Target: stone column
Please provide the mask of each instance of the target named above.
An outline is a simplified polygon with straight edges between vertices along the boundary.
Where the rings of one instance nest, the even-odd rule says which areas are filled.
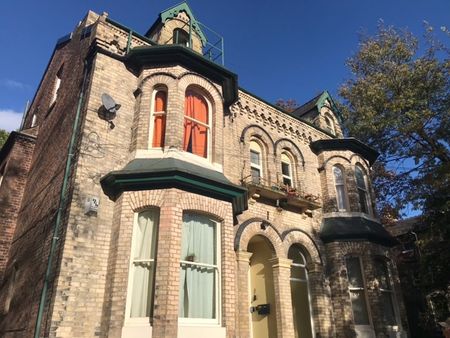
[[[270,311],[276,311],[277,329],[277,338],[294,338],[295,336],[293,322],[293,318],[290,283],[290,273],[292,260],[284,258],[277,258],[279,257],[268,260],[272,264],[274,281],[275,299],[275,309]]]
[[[244,251],[236,251],[237,269],[237,286],[238,292],[237,303],[237,338],[250,338],[250,320],[249,299],[248,288],[249,282],[248,278],[249,272],[249,264],[252,253]]]

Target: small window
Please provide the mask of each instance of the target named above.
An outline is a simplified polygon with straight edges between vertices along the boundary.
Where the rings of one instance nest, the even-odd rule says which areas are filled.
[[[339,211],[347,211],[348,209],[348,204],[346,191],[345,184],[344,172],[342,168],[338,166],[334,166],[333,169],[334,181],[335,185],[336,193],[337,206]]]
[[[208,147],[210,135],[210,125],[209,106],[207,100],[201,95],[191,90],[187,90],[185,98],[184,132],[183,149],[186,151],[205,158],[208,158]]]
[[[263,176],[262,157],[262,151],[261,146],[256,142],[251,140],[250,145],[250,166],[252,183],[258,184],[262,184],[261,180]]]
[[[157,230],[159,223],[159,211],[156,209],[150,209],[137,214],[134,224],[130,265],[128,294],[127,305],[127,316],[131,321],[142,320],[148,323],[153,314],[154,277],[156,260],[156,252]]]
[[[327,113],[324,117],[326,130],[330,132],[333,135],[335,135],[335,127],[333,118],[328,114]]]
[[[362,264],[359,257],[346,257],[346,264],[349,288],[350,297],[351,301],[355,325],[370,325],[369,315],[367,306],[365,288],[365,284],[362,272]]]
[[[56,102],[61,84],[62,75],[63,71],[63,66],[61,66],[56,75],[56,76],[53,88],[52,97],[50,104],[51,105]]]
[[[359,203],[361,212],[369,214],[370,210],[370,200],[368,191],[367,186],[367,177],[365,173],[362,168],[358,165],[355,168],[355,172],[356,182],[359,199]]]
[[[282,176],[283,184],[286,186],[292,187],[294,186],[293,177],[293,168],[291,159],[285,153],[281,153],[281,164]]]
[[[153,122],[152,134],[153,132],[152,141],[152,147],[164,147],[165,135],[166,124],[167,102],[167,92],[163,90],[156,90],[155,93],[153,103],[153,110],[152,114],[153,118],[152,124]]]
[[[177,28],[173,30],[173,40],[174,44],[177,44],[189,47],[189,34],[185,31],[183,29]]]
[[[36,126],[37,124],[37,115],[35,114],[32,115],[31,128],[32,128]]]
[[[218,323],[220,317],[219,313],[220,303],[220,239],[219,235],[220,231],[218,223],[207,216],[194,213],[186,212],[183,216],[180,268],[179,311],[179,318],[185,322]]]
[[[388,325],[396,325],[396,321],[394,307],[394,296],[392,287],[391,280],[388,269],[387,262],[381,259],[375,259],[375,265],[376,275],[379,283],[380,299],[381,311],[384,322]]]

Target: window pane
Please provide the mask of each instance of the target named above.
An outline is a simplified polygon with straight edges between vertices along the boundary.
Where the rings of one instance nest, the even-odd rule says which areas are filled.
[[[284,177],[283,180],[283,184],[287,186],[292,186],[292,182],[291,179],[287,178]]]
[[[299,282],[291,281],[291,293],[293,312],[294,322],[295,338],[312,338],[311,316],[310,309],[307,283]]]
[[[288,163],[282,162],[281,164],[282,170],[282,174],[286,176],[291,176],[290,173],[290,164]]]
[[[289,249],[288,254],[288,258],[292,260],[294,264],[301,264],[305,265],[306,263],[305,259],[302,253],[300,248],[296,245],[294,243]]]
[[[362,169],[357,166],[356,165],[355,172],[355,173],[357,185],[358,188],[366,190],[365,182],[364,178],[364,174],[362,170]]]
[[[133,263],[133,284],[131,304],[131,310],[130,317],[152,317],[152,309],[153,283],[153,273],[154,275],[153,264],[149,263]]]
[[[364,286],[359,259],[358,257],[350,257],[346,259],[347,272],[348,276],[349,287],[352,288],[358,287],[361,288]]]
[[[149,210],[150,211],[145,211],[139,214],[138,219],[138,223],[134,231],[134,242],[133,259],[149,259],[155,257],[155,251],[156,247],[155,243],[156,239],[156,230],[159,216],[157,211]]]
[[[200,267],[193,265],[182,265],[180,275],[180,294],[179,317],[186,318],[197,318],[212,319],[216,317],[215,312],[215,279],[216,277],[215,268]]]
[[[251,172],[252,182],[258,184],[260,184],[260,170],[256,168],[251,168]]]
[[[181,249],[181,260],[193,263],[181,263],[180,276],[180,293],[179,316],[187,318],[200,318],[211,319],[216,317],[215,303],[216,283],[217,263],[216,250],[216,223],[207,217],[202,215],[186,213],[183,216],[182,240]],[[210,267],[200,266],[194,263],[199,263],[214,265]]]
[[[255,151],[251,150],[250,153],[250,160],[252,164],[255,164],[259,166],[260,164],[260,153],[259,153]]]
[[[335,166],[334,168],[333,166],[333,171],[335,182],[335,184],[344,184],[344,180],[343,173],[341,168]]]
[[[366,195],[366,191],[362,190],[358,188],[359,200],[361,212],[366,213],[368,213],[367,202]]]
[[[340,210],[347,210],[347,205],[345,195],[345,189],[343,185],[336,185],[337,198],[338,208]]]
[[[368,316],[366,303],[364,293],[364,291],[351,291],[350,294],[351,299],[355,325],[369,325],[369,320]]]
[[[396,323],[394,311],[393,306],[392,296],[391,292],[381,292],[381,297],[380,299],[383,317],[383,321],[388,324],[391,325],[395,325]]]
[[[380,288],[387,290],[391,289],[390,285],[389,276],[386,263],[383,261],[379,259],[378,258],[375,262],[376,271],[378,280],[380,284]]]
[[[305,280],[306,282],[307,273],[306,268],[301,266],[293,266],[295,265],[291,266],[291,275],[290,277],[292,278]]]

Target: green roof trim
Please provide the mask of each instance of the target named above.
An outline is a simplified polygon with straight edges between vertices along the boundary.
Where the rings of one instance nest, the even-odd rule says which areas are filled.
[[[236,74],[217,64],[209,60],[187,47],[179,45],[159,45],[155,46],[143,46],[132,48],[126,57],[129,65],[137,67],[143,67],[147,65],[181,65],[204,76],[209,79],[222,85],[223,94],[225,107],[228,107],[238,100],[238,78]]]
[[[174,158],[158,158],[156,159],[136,159],[127,164],[122,170],[110,172],[101,179],[101,185],[104,192],[109,198],[115,201],[124,191],[132,191],[149,190],[169,188],[177,188],[205,196],[229,202],[232,204],[234,215],[240,214],[248,208],[247,189],[230,182],[222,173]]]
[[[342,115],[340,111],[337,107],[334,101],[331,96],[328,92],[326,89],[321,95],[315,104],[319,112],[322,107],[326,106],[327,99],[330,103],[331,107],[328,107],[334,112],[338,119],[341,124],[343,123],[343,119]]]
[[[323,151],[338,150],[348,150],[358,154],[369,161],[370,165],[372,165],[378,157],[379,153],[374,149],[358,140],[354,138],[344,138],[340,139],[336,138],[334,139],[328,139],[318,140],[310,143],[310,147],[315,154],[317,155]]]
[[[195,17],[187,2],[183,2],[179,4],[167,9],[160,13],[160,18],[163,23],[168,20],[175,18],[180,12],[184,11],[189,17],[192,22],[192,26],[194,31],[199,35],[202,41],[203,45],[205,45],[207,40],[206,37],[202,31],[198,22],[195,18]]]
[[[364,217],[331,217],[329,218],[324,218],[322,222],[320,233],[320,238],[326,243],[338,241],[367,241],[390,247],[397,245],[398,241],[393,237],[389,233],[381,224],[373,220],[368,219]]]

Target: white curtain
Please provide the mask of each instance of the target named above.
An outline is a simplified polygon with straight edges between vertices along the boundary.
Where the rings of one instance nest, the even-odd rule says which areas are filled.
[[[194,264],[199,263],[216,265],[216,237],[215,233],[216,229],[216,223],[204,216],[186,213],[183,217],[181,256],[181,261],[192,261],[193,264],[181,264],[180,275],[180,293],[179,316],[186,318],[201,318],[210,319],[215,318],[215,267],[204,267]]]
[[[149,317],[151,314],[151,308],[153,288],[154,261],[155,253],[156,229],[158,225],[158,213],[155,209],[142,212],[138,216],[138,220],[133,232],[133,249],[132,256],[133,282],[130,317]]]

